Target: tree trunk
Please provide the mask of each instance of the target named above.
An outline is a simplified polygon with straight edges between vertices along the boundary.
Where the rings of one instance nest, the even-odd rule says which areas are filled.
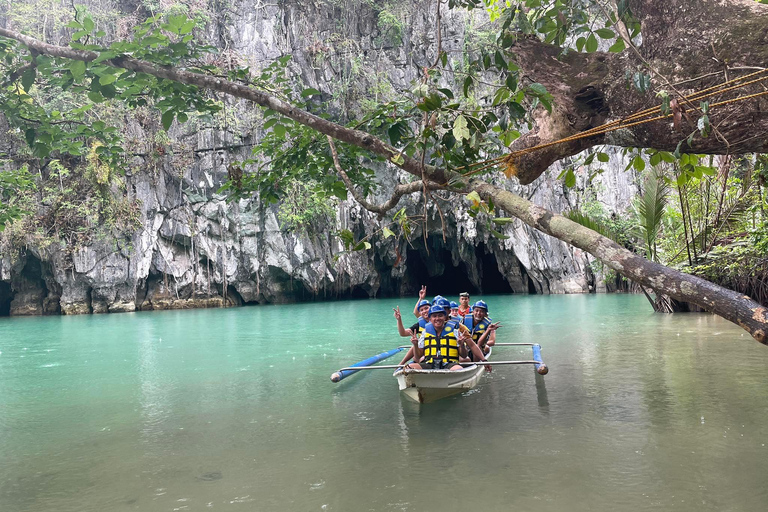
[[[768,310],[746,296],[718,286],[701,278],[683,273],[648,260],[624,248],[596,232],[538,206],[517,195],[484,182],[472,184],[483,199],[492,199],[497,206],[531,226],[588,252],[627,278],[680,301],[692,303],[717,314],[737,324],[746,330],[760,343],[768,344]]]

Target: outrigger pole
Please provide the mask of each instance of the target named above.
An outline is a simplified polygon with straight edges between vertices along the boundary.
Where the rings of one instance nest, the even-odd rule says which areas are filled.
[[[362,369],[370,369],[370,367],[376,363],[386,359],[406,348],[410,348],[410,345],[406,346],[401,346],[391,350],[373,356],[354,364],[349,367],[346,367],[332,374],[330,378],[332,382],[338,382]],[[384,367],[375,367],[379,369]]]
[[[542,359],[541,352],[541,348],[539,344],[531,343],[497,343],[493,346],[532,346],[533,358],[536,362],[534,365],[536,372],[541,375],[546,375],[548,372],[548,368]]]

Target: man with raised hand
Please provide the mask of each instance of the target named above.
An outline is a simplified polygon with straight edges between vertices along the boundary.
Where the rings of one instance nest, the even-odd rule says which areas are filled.
[[[460,354],[460,345],[465,342],[479,362],[485,361],[483,353],[469,336],[457,332],[455,328],[447,323],[447,315],[443,307],[436,305],[429,310],[429,323],[420,337],[413,335],[411,339],[413,346],[416,362],[410,363],[408,367],[414,369],[448,369],[454,371],[464,368],[459,364]],[[490,366],[485,368],[490,371]]]

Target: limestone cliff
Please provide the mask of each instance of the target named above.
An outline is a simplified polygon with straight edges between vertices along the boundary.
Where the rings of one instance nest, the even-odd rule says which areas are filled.
[[[136,230],[110,231],[112,235],[42,244],[29,237],[3,237],[0,264],[0,315],[71,314],[283,302],[331,298],[413,295],[421,284],[430,285],[430,292],[453,294],[466,290],[474,293],[582,293],[605,288],[600,275],[593,274],[586,254],[516,222],[505,227],[506,241],[494,238],[468,214],[466,202],[458,198],[440,204],[446,215],[445,242],[437,209],[429,205],[426,244],[422,224],[417,223],[411,240],[377,237],[381,221],[351,200],[339,202],[334,219],[322,220],[313,232],[281,230],[277,205],[265,206],[256,198],[231,203],[215,192],[227,178],[227,168],[231,161],[245,159],[260,136],[259,114],[245,104],[227,103],[223,121],[212,127],[194,123],[172,126],[169,139],[160,138],[156,121],[139,111],[125,117],[123,130],[134,152],[131,169],[111,193],[123,196],[138,208]],[[401,2],[392,8],[396,22],[382,23],[381,8],[367,2],[290,2],[271,4],[232,1],[208,25],[208,38],[222,48],[221,58],[259,68],[280,55],[292,54],[292,70],[331,99],[340,111],[355,108],[361,101],[410,89],[421,68],[435,59],[434,2]],[[506,187],[550,209],[563,212],[584,202],[587,170],[580,169],[577,188],[567,190],[557,178],[560,169],[554,167],[529,187],[500,177]],[[590,186],[590,201],[600,202],[611,213],[625,210],[635,192],[634,178],[616,155]],[[454,9],[442,14],[442,48],[450,55],[459,55],[484,21]],[[346,253],[334,232],[347,228],[359,238],[372,233],[371,250]],[[410,213],[424,212],[421,194],[415,194],[401,201]],[[383,168],[379,177],[382,193],[401,176]],[[2,148],[12,154],[13,146]]]

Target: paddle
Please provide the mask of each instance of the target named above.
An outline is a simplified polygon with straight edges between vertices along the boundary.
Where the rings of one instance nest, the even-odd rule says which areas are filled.
[[[376,363],[388,358],[406,348],[410,348],[410,345],[406,346],[401,346],[396,348],[376,355],[363,360],[348,367],[346,367],[332,374],[330,378],[332,382],[338,382],[362,369],[383,368],[371,366]]]

